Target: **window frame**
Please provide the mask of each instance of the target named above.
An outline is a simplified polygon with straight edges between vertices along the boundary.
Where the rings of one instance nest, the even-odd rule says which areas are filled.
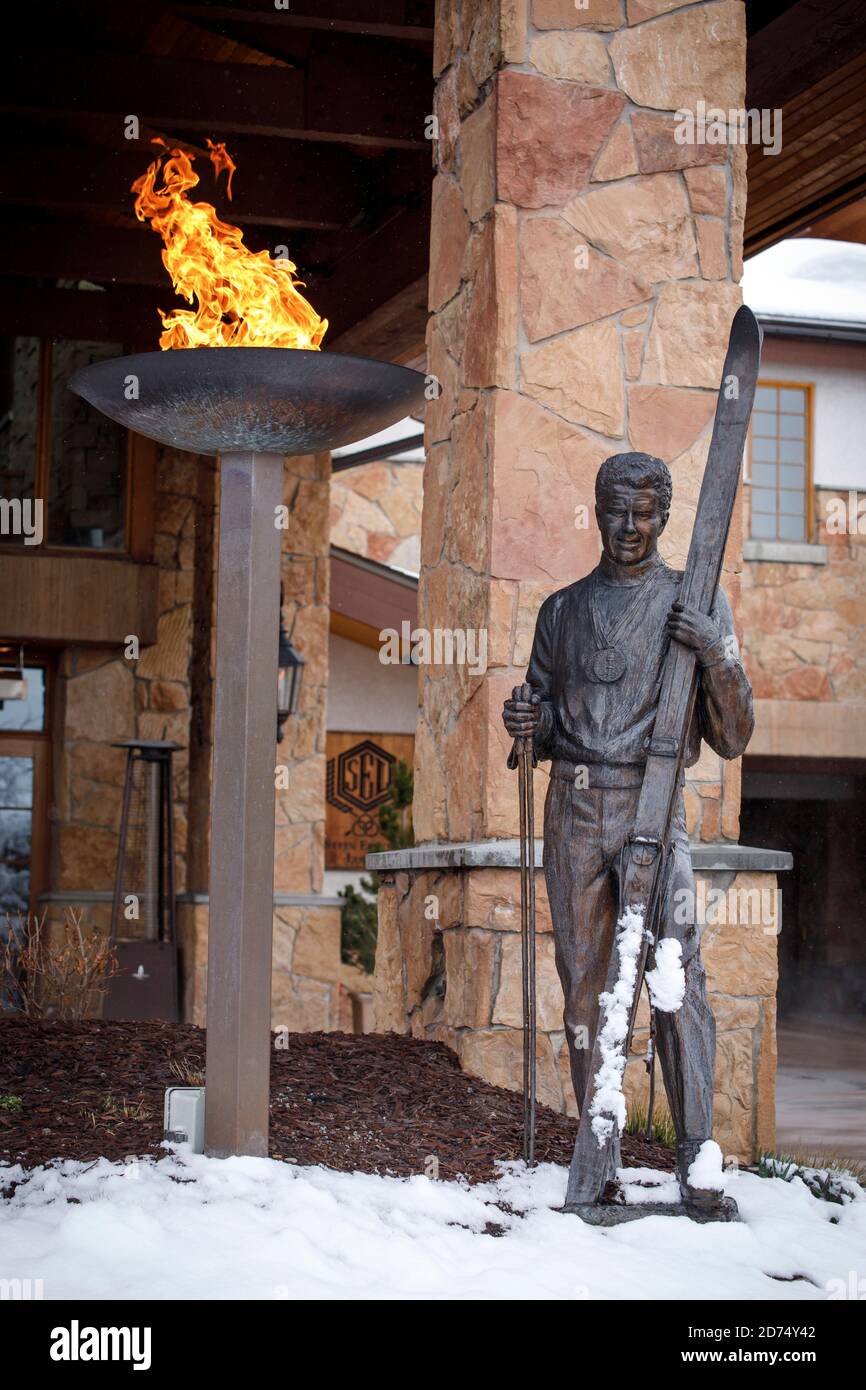
[[[804,487],[805,499],[804,536],[802,540],[791,540],[777,536],[773,538],[757,537],[752,534],[752,503],[751,498],[753,462],[752,448],[753,434],[753,419],[750,418],[748,437],[747,460],[744,482],[749,488],[749,501],[748,534],[743,538],[747,540],[782,545],[812,544],[814,532],[815,508],[813,473],[814,382],[760,377],[757,382],[757,387],[803,390],[805,400],[804,424],[805,432]],[[776,515],[778,530],[778,497]]]
[[[124,545],[119,549],[52,544],[44,540],[38,547],[26,547],[0,538],[0,552],[17,554],[36,549],[39,554],[66,557],[84,556],[110,560],[150,562],[153,555],[154,499],[156,468],[156,443],[127,428],[126,432],[126,480],[124,518]],[[43,498],[47,534],[51,454],[51,369],[54,338],[40,337],[34,498]]]
[[[17,640],[1,644],[17,647],[24,646],[25,665],[44,670],[45,700],[43,726],[41,730],[0,730],[0,755],[32,757],[34,766],[34,791],[31,817],[30,903],[29,913],[38,914],[39,896],[47,889],[49,864],[54,741],[53,728],[57,690],[57,661],[54,653],[41,649],[31,650]]]

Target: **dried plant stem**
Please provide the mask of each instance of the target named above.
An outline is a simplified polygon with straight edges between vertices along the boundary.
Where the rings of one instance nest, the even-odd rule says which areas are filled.
[[[67,907],[63,924],[53,930],[46,925],[45,914],[18,919],[15,924],[7,917],[5,930],[0,932],[0,1000],[5,1008],[32,1019],[51,1018],[67,1020],[80,1019],[107,991],[108,982],[120,972],[116,950],[100,932],[86,932],[82,926],[84,910]]]

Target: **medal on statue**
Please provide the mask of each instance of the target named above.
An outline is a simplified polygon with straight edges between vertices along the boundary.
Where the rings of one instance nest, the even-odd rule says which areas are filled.
[[[592,673],[595,679],[601,682],[610,683],[617,681],[624,675],[627,665],[625,654],[617,647],[604,647],[593,655],[591,662]]]
[[[597,649],[589,659],[590,678],[599,683],[612,684],[622,679],[628,668],[627,655],[617,643],[626,633],[646,600],[648,585],[653,583],[659,571],[655,566],[637,586],[625,609],[611,626],[606,628],[603,624],[598,595],[598,576],[596,571],[589,593],[589,613],[592,630]]]

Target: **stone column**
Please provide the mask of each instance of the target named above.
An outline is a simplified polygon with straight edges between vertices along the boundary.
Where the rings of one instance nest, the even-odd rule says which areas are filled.
[[[415,821],[418,838],[457,840],[517,833],[516,799],[499,712],[504,697],[524,673],[537,609],[546,595],[589,572],[600,550],[592,509],[594,473],[606,455],[629,448],[653,451],[669,462],[674,478],[674,508],[661,548],[671,564],[685,561],[730,321],[738,305],[745,181],[745,149],[677,141],[676,110],[744,105],[746,28],[739,0],[685,6],[658,0],[598,0],[533,0],[454,4],[440,0],[434,53],[438,134],[431,235],[428,366],[442,390],[428,410],[419,625],[486,630],[488,670],[474,677],[465,665],[424,669],[417,745]],[[710,840],[737,837],[737,776],[728,778],[725,809],[718,759],[703,759],[688,801],[691,833]],[[737,525],[729,549],[724,585],[735,602],[742,540]]]
[[[677,0],[439,0],[434,53],[438,131],[431,234],[427,368],[441,388],[427,410],[419,627],[471,631],[487,637],[487,666],[449,663],[421,667],[413,817],[418,842],[490,841],[518,833],[516,776],[506,771],[507,739],[499,716],[504,698],[523,679],[537,611],[544,597],[589,572],[601,551],[593,513],[595,472],[606,455],[629,449],[653,451],[670,463],[674,481],[674,509],[660,548],[674,566],[685,562],[731,318],[739,304],[746,150],[677,139],[680,109],[742,108],[745,94],[745,18],[740,0],[678,5]],[[382,1019],[449,1040],[477,1070],[517,1084],[519,1060],[510,1005],[519,953],[505,937],[490,962],[490,981],[471,962],[477,945],[420,916],[398,942],[396,901],[410,888],[402,881],[384,889],[379,999]],[[705,751],[686,792],[689,828],[693,839],[738,838],[739,771]],[[734,524],[723,582],[736,610],[742,535]],[[561,1035],[543,1039],[547,1093],[556,1094]],[[517,899],[517,875],[497,868],[490,900]],[[543,989],[559,991],[546,945],[540,963]],[[548,779],[537,776],[537,824]]]
[[[328,679],[330,500],[331,458],[327,454],[286,460],[283,501],[288,510],[288,525],[283,534],[282,573],[285,624],[305,662],[299,712],[285,724],[283,739],[276,752],[276,761],[288,768],[288,785],[276,791],[274,956],[272,1023],[295,1031],[328,1030],[340,1025],[340,911],[333,903],[319,903],[324,873],[327,683]]]

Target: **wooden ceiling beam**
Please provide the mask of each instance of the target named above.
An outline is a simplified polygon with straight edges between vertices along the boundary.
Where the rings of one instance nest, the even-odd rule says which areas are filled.
[[[22,279],[0,279],[0,295],[3,305],[4,332],[9,335],[116,342],[143,350],[157,347],[161,327],[156,309],[171,307],[166,295],[148,287],[124,286],[98,291],[46,288]],[[174,298],[169,290],[169,302]]]
[[[307,68],[237,63],[229,64],[111,53],[45,53],[39,61],[37,81],[31,64],[8,64],[4,77],[0,110],[55,115],[86,112],[117,117],[119,136],[129,113],[136,115],[142,125],[199,131],[215,138],[238,134],[377,147],[430,149],[424,138],[424,121],[432,100],[432,78],[423,84],[412,66],[401,72],[380,60],[378,72],[372,61],[378,42],[355,41],[331,55],[326,48],[312,56]]]
[[[750,257],[784,239],[805,232],[806,228],[816,223],[819,218],[866,195],[866,173],[857,178],[852,179],[849,183],[823,195],[811,202],[796,206],[794,210],[786,213],[775,222],[756,228],[744,241],[744,255]]]
[[[427,321],[428,278],[425,274],[376,308],[367,316],[328,343],[331,350],[408,365],[426,358],[425,337]]]
[[[26,221],[4,217],[0,222],[0,264],[5,275],[54,280],[86,280],[99,283],[160,286],[169,294],[169,279],[161,260],[162,240],[147,229],[133,230],[73,221]]]
[[[148,228],[136,226],[129,228],[65,218],[56,220],[23,216],[0,218],[0,266],[5,275],[52,280],[86,280],[100,284],[150,285],[162,290],[166,299],[170,297],[169,279],[161,258],[163,242]],[[358,248],[361,255],[371,236],[375,245],[375,228],[367,230],[316,235],[315,243],[308,241],[309,235],[296,230],[288,242],[289,253],[303,279],[320,274],[327,278],[329,265]],[[268,250],[272,255],[277,241],[271,227],[245,227],[245,242],[251,251]]]
[[[849,202],[862,192],[866,166],[866,54],[859,53],[789,100],[784,108],[782,153],[768,158],[757,145],[748,150],[748,192],[745,239],[748,255],[804,228],[826,211]]]
[[[747,48],[747,107],[770,108],[782,107],[794,97],[833,73],[854,56],[866,50],[866,11],[861,0],[800,0],[751,36]]]
[[[306,287],[304,293],[321,315],[329,320],[329,332],[325,342],[326,347],[427,274],[429,262],[430,198],[428,189],[418,205],[395,212],[386,222],[357,243],[329,271],[311,272],[305,277]]]
[[[429,255],[430,200],[428,194],[416,206],[395,212],[384,224],[363,237],[331,269],[306,276],[305,295],[330,325],[326,347],[426,275]],[[23,278],[0,280],[0,300],[4,307],[4,326],[6,333],[156,345],[160,328],[157,310],[180,306],[167,282],[164,289],[146,284],[115,284],[102,291],[64,290],[42,287]],[[407,335],[415,342],[422,316],[416,311],[417,324]]]
[[[208,159],[199,157],[194,165],[202,180],[192,197],[213,201],[226,221],[278,228],[335,229],[349,225],[364,207],[363,168],[346,152],[331,146],[304,144],[287,157],[285,153],[229,145],[238,163],[231,203],[226,198],[224,176],[216,185]],[[157,151],[149,142],[130,142],[113,149],[108,146],[75,146],[57,142],[25,144],[4,140],[6,153],[0,173],[0,204],[85,212],[95,210],[134,216],[131,184],[144,172]]]
[[[336,32],[370,36],[398,42],[429,45],[433,42],[432,5],[426,7],[428,23],[406,22],[404,4],[364,5],[355,0],[315,0],[315,5],[308,0],[297,0],[297,9],[274,9],[273,4],[234,5],[214,4],[202,0],[198,3],[173,3],[166,6],[172,13],[195,23],[236,26],[243,23],[245,30],[254,27]],[[314,7],[319,12],[315,15],[309,12]]]

